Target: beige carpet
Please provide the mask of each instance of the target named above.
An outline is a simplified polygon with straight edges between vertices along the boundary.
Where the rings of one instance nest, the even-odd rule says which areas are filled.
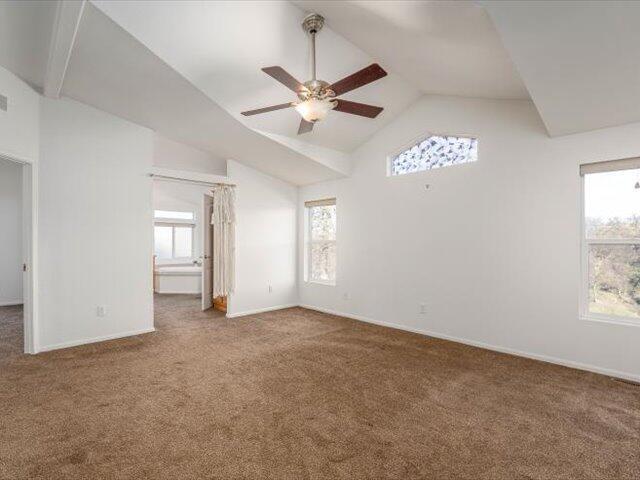
[[[231,320],[199,312],[192,297],[167,296],[157,299],[157,333],[33,356],[18,355],[19,349],[3,346],[0,367],[0,477],[4,479],[482,479],[640,479],[640,388],[596,375],[370,325],[297,308]],[[13,314],[0,312],[0,332],[5,343]]]

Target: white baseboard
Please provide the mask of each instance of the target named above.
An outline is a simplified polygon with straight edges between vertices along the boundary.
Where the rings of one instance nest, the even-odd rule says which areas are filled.
[[[413,328],[393,323],[376,320],[362,316],[339,312],[319,307],[308,305],[299,305],[300,307],[333,315],[340,316],[363,322],[369,323],[432,337],[464,344],[502,353],[513,355],[581,370],[636,382],[640,382],[640,374],[619,371],[611,369],[603,368],[592,365],[550,356],[537,354],[518,350],[506,347],[493,345],[477,341],[426,330]]]
[[[226,316],[228,318],[233,318],[272,311],[296,307],[300,305],[296,304],[284,304],[286,305],[281,305],[259,309],[243,311],[244,312],[227,313]]]
[[[154,332],[155,328],[151,327],[151,328],[125,332],[77,340],[44,346],[40,346],[36,353],[49,351],[66,348],[87,344],[96,343],[104,341],[133,336]]]
[[[22,299],[16,299],[12,300],[0,300],[0,307],[3,306],[12,306],[21,305],[24,303]]]

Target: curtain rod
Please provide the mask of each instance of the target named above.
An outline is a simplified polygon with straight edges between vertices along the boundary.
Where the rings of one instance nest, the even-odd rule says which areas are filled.
[[[179,181],[196,184],[211,186],[223,186],[221,185],[235,187],[235,184],[231,184],[215,182],[211,182],[196,180],[184,179],[184,178],[168,176],[159,174],[149,173],[149,177],[165,179]]]
[[[236,184],[222,183],[213,183],[213,185],[218,186],[223,186],[236,187]]]

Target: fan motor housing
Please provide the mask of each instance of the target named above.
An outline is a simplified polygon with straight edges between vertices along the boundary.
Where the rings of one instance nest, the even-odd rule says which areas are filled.
[[[319,32],[323,28],[324,24],[324,17],[316,13],[312,13],[314,14],[307,15],[304,19],[302,23],[302,27],[305,32],[309,34],[314,34]]]
[[[298,96],[302,101],[312,98],[322,99],[335,97],[335,93],[329,88],[330,84],[322,80],[309,80],[302,85],[306,88],[298,93]]]

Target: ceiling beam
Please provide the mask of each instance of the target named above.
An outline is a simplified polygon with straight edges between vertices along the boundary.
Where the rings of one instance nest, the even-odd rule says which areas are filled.
[[[49,55],[44,80],[43,91],[45,96],[52,98],[59,98],[62,88],[67,68],[71,55],[84,8],[86,0],[59,0],[57,5],[56,14],[52,31],[49,49]]]

